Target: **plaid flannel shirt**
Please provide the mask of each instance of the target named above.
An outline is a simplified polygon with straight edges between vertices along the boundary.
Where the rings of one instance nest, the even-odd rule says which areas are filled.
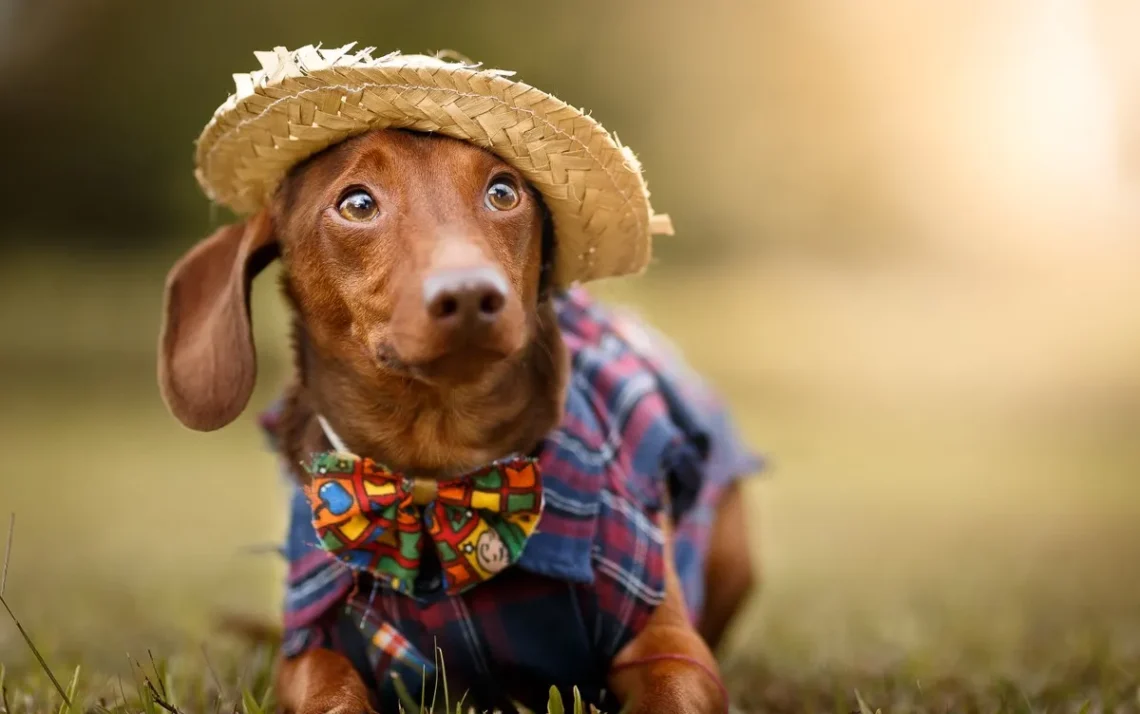
[[[293,656],[317,646],[345,652],[377,694],[380,707],[395,707],[394,673],[418,701],[421,686],[434,687],[436,646],[441,650],[450,691],[466,691],[478,706],[509,706],[510,699],[542,711],[549,688],[578,686],[586,700],[601,704],[610,660],[640,631],[664,597],[663,533],[658,521],[667,491],[675,519],[674,560],[694,622],[702,610],[705,556],[716,503],[728,484],[760,471],[760,460],[741,443],[719,399],[683,362],[666,341],[631,316],[602,308],[578,288],[554,297],[561,330],[573,362],[563,421],[538,449],[546,504],[540,522],[516,565],[459,596],[425,593],[412,597],[389,590],[366,575],[352,572],[320,548],[313,529],[309,504],[299,488],[294,488],[285,554],[289,562],[285,603],[285,656]],[[265,414],[264,425],[272,435],[274,410]]]

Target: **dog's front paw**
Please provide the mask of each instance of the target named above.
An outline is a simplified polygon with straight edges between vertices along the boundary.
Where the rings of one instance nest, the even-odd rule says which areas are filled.
[[[379,714],[374,709],[366,705],[362,707],[356,704],[343,703],[334,705],[330,708],[314,707],[308,707],[301,711],[296,714]]]
[[[644,682],[640,698],[630,702],[632,714],[724,714],[727,709],[726,694],[717,681],[697,669],[671,668],[655,670]]]
[[[362,701],[356,696],[327,696],[312,700],[299,709],[295,714],[378,714],[367,701]]]
[[[704,700],[699,701],[688,697],[666,696],[650,696],[638,703],[630,710],[631,714],[663,714],[667,712],[671,714],[724,714],[725,710],[723,703]]]

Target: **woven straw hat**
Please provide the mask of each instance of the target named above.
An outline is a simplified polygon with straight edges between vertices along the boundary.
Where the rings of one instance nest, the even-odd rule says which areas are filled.
[[[649,264],[652,234],[673,234],[668,216],[653,213],[639,163],[631,151],[585,113],[542,91],[511,79],[513,73],[437,56],[389,54],[373,59],[372,48],[353,52],[353,43],[335,50],[310,46],[254,53],[263,69],[234,76],[237,91],[217,110],[197,141],[196,175],[207,196],[243,215],[262,207],[294,164],[353,135],[380,128],[399,128],[444,134],[487,149],[515,167],[540,191],[552,215],[558,246],[553,279],[557,286],[640,272]]]

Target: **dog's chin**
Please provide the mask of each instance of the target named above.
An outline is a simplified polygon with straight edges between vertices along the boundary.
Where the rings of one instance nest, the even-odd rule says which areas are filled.
[[[499,372],[512,362],[521,350],[498,346],[467,345],[453,349],[440,351],[430,355],[401,356],[398,350],[392,349],[381,352],[381,363],[384,368],[401,373],[416,380],[433,386],[458,387],[477,384]]]
[[[487,379],[503,368],[509,363],[511,355],[500,351],[494,351],[481,348],[471,348],[443,355],[416,367],[421,379],[432,384],[455,387],[476,384]]]

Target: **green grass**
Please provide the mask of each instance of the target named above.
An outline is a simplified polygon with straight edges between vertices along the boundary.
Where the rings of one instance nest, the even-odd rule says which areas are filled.
[[[988,310],[940,311],[957,287],[937,279],[754,272],[746,277],[709,274],[607,288],[608,294],[637,301],[731,397],[744,433],[772,457],[771,478],[748,486],[752,523],[747,536],[765,576],[761,594],[742,614],[720,656],[737,707],[746,712],[1140,712],[1140,441],[1134,436],[1140,404],[1133,374],[1138,353],[1127,329],[1094,331],[1090,317],[1077,338],[1019,311],[1029,288],[1003,287],[1013,298]],[[283,564],[258,548],[278,540],[284,526],[285,495],[251,418],[212,434],[194,434],[176,426],[154,392],[151,356],[159,280],[116,273],[114,289],[101,289],[102,272],[68,274],[81,299],[83,330],[66,331],[72,303],[51,298],[61,267],[48,276],[22,266],[38,286],[28,292],[0,280],[0,332],[16,336],[0,345],[0,523],[17,513],[16,533],[3,594],[73,704],[69,708],[5,613],[0,610],[0,662],[8,712],[165,712],[252,712],[271,708],[270,651],[215,632],[214,619],[225,611],[277,619]],[[282,379],[282,338],[268,278],[254,294],[264,371],[252,406],[265,405]],[[1003,295],[988,288],[972,293],[978,305]],[[33,296],[39,320],[18,308]]]
[[[4,668],[0,666],[0,685],[3,689],[3,697],[0,701],[6,712],[30,712],[51,711],[63,714],[78,712],[163,714],[181,712],[233,712],[241,714],[267,714],[275,711],[274,695],[270,683],[271,673],[269,650],[244,653],[256,663],[241,671],[235,663],[230,663],[222,672],[230,684],[224,684],[215,671],[217,664],[203,660],[203,664],[178,667],[164,660],[151,658],[145,663],[128,658],[131,675],[125,683],[121,675],[115,678],[83,676],[82,668],[77,666],[66,689],[49,688],[29,676],[20,681],[6,681]],[[401,691],[402,711],[408,714],[467,714],[475,711],[461,695],[453,702],[447,693],[433,692],[431,697],[416,701],[404,687]],[[576,687],[565,701],[559,689],[551,688],[546,714],[600,714],[596,708],[584,704]],[[245,680],[253,680],[251,684],[241,685]],[[50,681],[49,670],[42,670]]]

